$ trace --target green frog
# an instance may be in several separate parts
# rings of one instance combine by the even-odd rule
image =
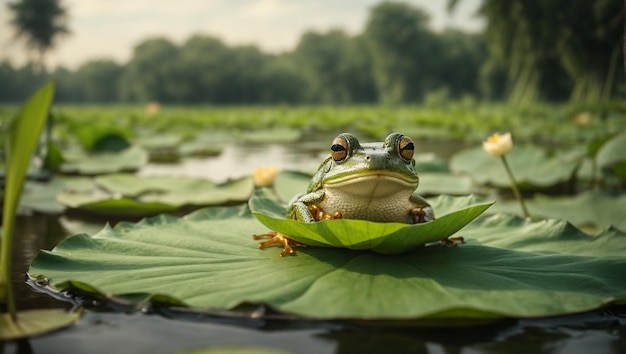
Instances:
[[[342,133],[335,138],[330,147],[330,153],[324,160],[310,182],[306,194],[299,194],[290,201],[287,216],[305,222],[314,222],[323,220],[345,218],[367,220],[377,222],[422,223],[431,221],[435,219],[433,208],[426,200],[414,192],[419,184],[419,178],[415,168],[415,146],[411,138],[400,133],[391,133],[384,142],[362,143],[352,134]],[[265,234],[253,235],[254,239],[272,238],[268,241],[260,242],[259,249],[274,244],[282,244],[284,248],[280,255],[296,255],[293,246],[305,246],[290,239],[285,235],[275,231]],[[463,241],[461,237],[442,240],[444,244],[456,245],[456,241]]]

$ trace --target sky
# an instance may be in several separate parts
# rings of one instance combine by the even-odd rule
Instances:
[[[133,48],[147,38],[164,37],[180,44],[194,34],[205,34],[218,37],[229,45],[253,44],[266,52],[277,53],[294,49],[301,35],[308,30],[324,31],[338,27],[353,35],[363,31],[370,8],[378,4],[380,0],[158,0],[61,0],[69,14],[69,26],[72,33],[59,41],[55,49],[48,54],[46,61],[49,67],[61,65],[74,69],[81,64],[94,59],[112,59],[121,64],[127,62],[132,55]],[[447,0],[403,0],[425,11],[431,16],[431,26],[435,31],[450,27],[473,31],[478,31],[484,27],[484,22],[474,14],[482,0],[461,0],[452,14],[447,11]],[[0,61],[7,59],[19,66],[26,61],[26,52],[22,43],[13,42],[14,32],[10,26],[7,4],[16,0],[0,0]]]

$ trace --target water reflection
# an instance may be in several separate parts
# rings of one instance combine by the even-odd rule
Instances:
[[[50,250],[68,236],[67,232],[60,224],[57,215],[51,215],[36,214],[27,216],[19,216],[16,221],[14,248],[12,260],[12,278],[16,295],[16,305],[18,309],[41,308],[50,308],[69,307],[70,305],[66,303],[61,303],[48,296],[33,291],[26,283],[26,272],[32,260],[41,249],[45,249]]]
[[[293,170],[311,172],[315,171],[327,153],[334,136],[329,137],[328,141],[315,137],[305,137],[300,141],[294,143],[280,144],[251,144],[241,143],[224,145],[222,153],[218,156],[205,158],[188,158],[176,164],[161,164],[151,163],[145,166],[139,171],[139,175],[164,175],[187,176],[206,178],[219,182],[248,175],[256,168],[264,166],[275,166],[282,170]],[[446,160],[455,153],[466,146],[463,142],[439,141],[416,141],[416,158],[437,158]]]

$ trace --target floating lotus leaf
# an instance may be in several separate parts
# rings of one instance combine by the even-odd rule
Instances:
[[[145,164],[148,160],[148,152],[139,146],[134,145],[118,152],[103,152],[71,156],[65,155],[66,159],[65,163],[61,167],[61,171],[65,173],[77,173],[85,175],[94,175],[119,172],[124,171],[135,171]]]
[[[56,198],[59,193],[64,190],[81,191],[87,191],[93,188],[93,182],[87,177],[70,177],[54,176],[49,182],[42,182],[26,181],[20,201],[20,208],[51,214],[61,213],[65,210],[65,206],[57,202]]]
[[[614,165],[622,163],[626,163],[626,156],[624,152],[626,151],[626,134],[621,134],[612,138],[604,143],[599,149],[597,156],[597,162],[599,167],[604,168],[608,168]]]
[[[626,218],[624,218],[626,209],[626,195],[614,195],[604,192],[597,192],[587,191],[572,197],[554,197],[538,195],[531,199],[526,200],[527,207],[532,216],[548,218],[553,218],[564,219],[578,226],[585,226],[594,225],[598,228],[606,228],[614,226],[622,230],[626,230]],[[504,212],[513,213],[521,215],[521,209],[519,203],[512,201],[497,202],[489,212]]]
[[[95,178],[94,188],[86,191],[63,191],[57,196],[57,200],[62,204],[69,207],[88,211],[101,215],[134,217],[152,215],[165,212],[172,212],[187,206],[195,207],[231,203],[241,203],[247,201],[253,190],[253,183],[251,178],[247,177],[219,184],[203,179],[188,177],[156,176],[138,176],[130,174],[114,174]]]
[[[284,143],[297,141],[302,135],[301,131],[297,129],[287,128],[275,128],[273,129],[262,130],[246,131],[241,133],[241,139],[248,142],[261,143],[275,143],[279,142]]]
[[[256,218],[269,228],[282,233],[297,241],[308,245],[345,248],[360,250],[373,250],[380,253],[391,254],[405,252],[431,242],[439,241],[454,234],[485,211],[493,203],[478,203],[473,196],[461,199],[464,207],[454,211],[450,211],[450,203],[457,201],[452,198],[440,197],[433,205],[436,211],[437,218],[433,221],[420,224],[384,223],[350,219],[327,220],[313,223],[307,223],[291,219],[286,216],[286,209],[268,194],[258,190],[249,201],[250,208]],[[448,204],[447,208],[441,204]]]
[[[579,160],[564,156],[548,157],[543,149],[531,146],[514,147],[506,157],[515,177],[521,188],[526,189],[549,187],[570,180],[579,164]],[[489,184],[499,187],[510,187],[510,181],[501,160],[487,153],[481,148],[470,148],[462,151],[454,155],[450,161],[450,169],[457,173],[467,173],[477,184],[484,185]]]
[[[589,236],[563,221],[553,220],[533,222],[502,214],[473,222],[462,230],[467,242],[456,247],[432,246],[397,255],[385,255],[367,251],[317,247],[299,248],[296,257],[278,257],[279,249],[259,250],[250,235],[265,230],[245,206],[206,208],[182,218],[163,215],[136,223],[118,223],[115,228],[106,227],[93,237],[83,234],[70,237],[51,251],[41,251],[28,269],[31,276],[48,279],[52,287],[58,290],[78,288],[99,297],[112,297],[140,304],[157,301],[215,310],[232,309],[247,303],[265,304],[281,312],[319,319],[391,320],[452,325],[489,321],[505,317],[533,317],[561,315],[597,309],[612,303],[626,303],[626,235],[616,230],[607,231],[595,236]],[[468,198],[441,198],[439,204],[455,209],[468,203]]]
[[[274,183],[274,188],[280,200],[287,202],[291,200],[295,196],[301,193],[305,193],[312,178],[312,175],[307,173],[295,171],[281,171],[277,176]]]
[[[612,171],[615,175],[619,176],[622,180],[626,180],[626,134],[620,134],[609,140],[599,149],[597,156],[597,163],[600,168]]]
[[[437,195],[441,194],[452,195],[466,195],[472,193],[473,185],[471,179],[467,176],[459,176],[446,173],[419,173],[420,183],[417,190],[420,194],[427,195]]]

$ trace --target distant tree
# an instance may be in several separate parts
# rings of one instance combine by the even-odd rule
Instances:
[[[60,0],[21,0],[7,5],[12,15],[10,22],[16,32],[16,38],[23,38],[26,42],[27,48],[36,54],[33,62],[42,68],[44,61],[44,54],[56,46],[56,39],[62,35],[66,35],[70,33],[67,23],[67,13]]]
[[[193,103],[210,103],[225,100],[232,95],[231,91],[234,84],[229,74],[235,64],[231,51],[220,39],[214,37],[202,35],[193,35],[180,48],[180,54],[174,64],[175,75],[174,80],[176,86],[172,93],[176,95],[177,99]]]
[[[373,70],[379,97],[383,102],[394,103],[419,100],[427,89],[433,86],[432,66],[437,59],[435,35],[428,28],[429,19],[426,13],[408,3],[385,1],[372,8],[368,18],[364,35],[365,39],[369,45],[373,63]]]
[[[55,101],[60,102],[86,102],[85,97],[79,86],[78,78],[74,71],[62,66],[58,66],[52,73],[52,77],[56,80],[55,91]]]
[[[377,102],[378,98],[376,83],[374,78],[372,57],[371,56],[366,42],[363,35],[358,35],[351,38],[347,44],[344,55],[344,59],[341,64],[340,71],[345,81],[344,85],[350,96],[350,102],[359,103],[368,103]]]
[[[0,63],[0,101],[5,102],[21,102],[33,92],[48,79],[48,73],[31,62],[21,67],[13,67],[7,60]]]
[[[342,30],[335,29],[324,33],[320,33],[312,31],[305,32],[301,37],[297,46],[294,52],[294,56],[306,79],[309,83],[309,90],[308,99],[313,102],[330,103],[340,103],[350,101],[350,95],[345,84],[345,78],[341,72],[343,61],[345,61],[346,51],[349,38]]]
[[[94,60],[86,63],[80,66],[74,75],[75,84],[78,88],[83,100],[89,102],[105,103],[118,101],[119,97],[119,82],[123,68],[112,60],[104,59],[102,60]]]
[[[437,35],[437,41],[439,49],[437,52],[438,57],[436,62],[433,65],[433,72],[436,76],[437,81],[434,86],[444,87],[449,90],[449,94],[454,98],[458,98],[464,95],[479,95],[480,91],[479,85],[481,68],[488,56],[485,39],[482,33],[469,33],[458,30],[448,29]]]
[[[163,38],[156,38],[144,41],[135,47],[132,58],[128,64],[127,64],[121,79],[121,95],[124,100],[145,102],[154,101],[159,101],[164,102],[172,100],[172,90],[176,90],[172,86],[178,82],[175,77],[174,72],[174,66],[179,55],[179,48],[174,44],[168,40]]]
[[[278,55],[269,55],[265,64],[261,70],[261,87],[259,101],[265,103],[301,103],[306,101],[309,91],[308,87],[309,83],[305,78],[292,53],[285,53]]]
[[[263,69],[267,64],[268,56],[261,52],[256,46],[247,45],[231,48],[233,59],[229,74],[232,78],[232,97],[228,102],[237,103],[256,103],[261,101],[261,95],[264,83],[263,73]]]
[[[526,102],[538,99],[560,99],[569,97],[573,100],[595,101],[608,98],[619,89],[615,77],[622,77],[619,58],[624,40],[624,2],[620,0],[573,1],[565,0],[484,0],[478,13],[487,19],[486,36],[490,54],[485,66],[484,74],[506,75],[507,96],[511,102]],[[449,6],[454,7],[459,0],[449,0]]]

